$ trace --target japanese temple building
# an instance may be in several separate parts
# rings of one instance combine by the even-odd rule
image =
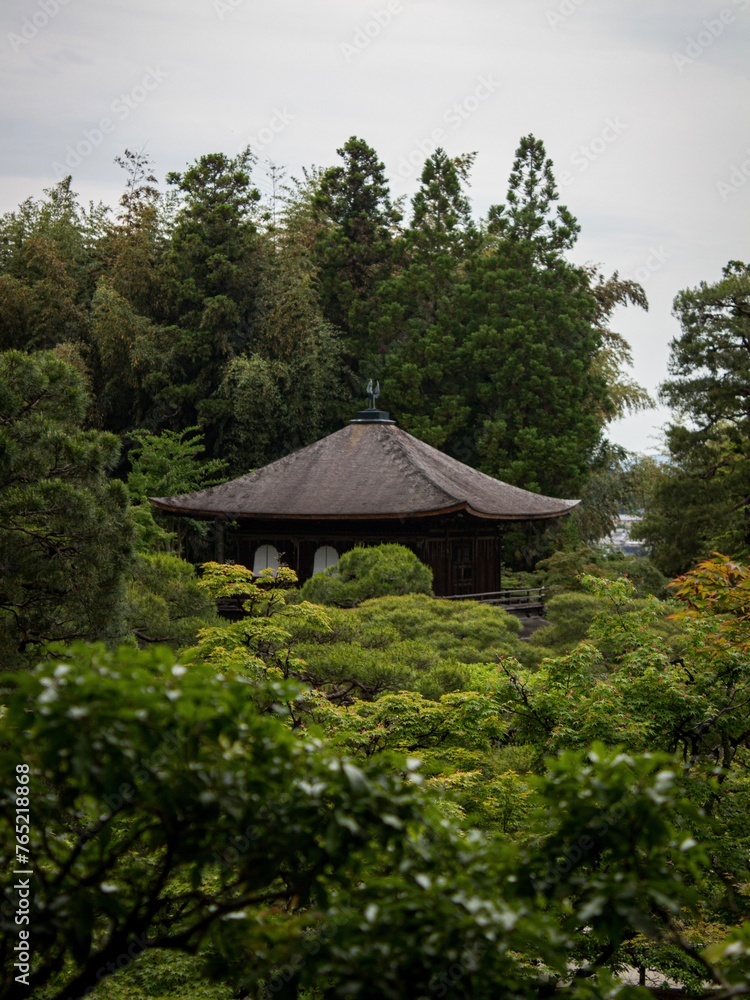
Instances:
[[[452,458],[400,429],[385,411],[372,408],[361,411],[346,427],[273,463],[220,485],[175,497],[151,498],[152,505],[170,514],[213,520],[219,525],[217,558],[242,564],[255,571],[284,564],[295,570],[301,581],[337,562],[340,555],[355,546],[394,542],[407,546],[433,570],[435,595],[444,596],[494,591],[500,587],[503,526],[509,523],[556,519],[569,513],[580,501],[551,498],[508,485]]]

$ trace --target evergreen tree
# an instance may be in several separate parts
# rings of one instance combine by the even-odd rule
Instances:
[[[673,308],[683,330],[671,343],[670,378],[660,387],[662,400],[675,408],[678,419],[668,426],[666,437],[671,462],[657,483],[639,532],[652,548],[654,561],[670,576],[683,571],[714,548],[737,557],[750,551],[750,333],[750,265],[733,260],[723,269],[722,278],[714,284],[703,282],[696,288],[679,292]]]
[[[465,191],[476,156],[472,153],[450,158],[442,148],[438,148],[426,161],[420,179],[420,186],[412,200],[412,218],[406,234],[406,245],[419,247],[425,255],[452,253],[458,260],[463,259],[468,251],[477,245],[477,232],[471,216],[471,206]]]
[[[80,430],[89,401],[80,377],[70,365],[49,353],[28,354],[12,351],[0,355],[0,623],[0,649],[6,665],[40,653],[48,643],[79,638],[115,640],[125,635],[122,604],[124,576],[131,556],[132,532],[125,487],[107,476],[119,457],[119,441],[111,434]]]
[[[522,138],[516,152],[510,177],[506,204],[491,207],[488,214],[488,231],[492,236],[533,246],[539,264],[555,264],[562,252],[573,247],[581,227],[566,207],[556,204],[558,197],[552,162],[547,156],[543,142],[530,134]]]
[[[152,319],[160,309],[158,278],[159,271],[167,246],[167,234],[163,232],[164,199],[159,190],[150,157],[142,150],[125,149],[123,155],[115,157],[115,162],[126,171],[126,185],[120,200],[120,210],[115,224],[110,225],[102,242],[101,253],[105,261],[106,277],[110,286],[128,301],[135,311]]]
[[[402,215],[390,197],[384,166],[373,149],[361,139],[352,136],[337,152],[344,162],[342,166],[331,167],[322,174],[313,202],[321,224],[313,248],[313,260],[319,272],[321,301],[326,319],[345,334],[349,362],[368,362],[374,353],[369,339],[370,325],[376,316],[375,295],[378,285],[390,275],[393,263],[395,231]]]
[[[596,267],[590,266],[585,269],[596,304],[595,326],[601,337],[600,349],[592,362],[592,373],[598,378],[604,378],[607,388],[606,397],[601,400],[603,407],[599,417],[602,424],[621,418],[628,414],[651,408],[654,404],[647,392],[627,374],[627,369],[632,366],[632,355],[629,345],[622,335],[611,329],[610,325],[613,313],[619,306],[634,305],[648,311],[648,303],[643,287],[633,280],[620,278],[618,271],[606,279]]]
[[[440,149],[426,163],[421,187],[414,200],[414,218],[403,242],[411,247],[407,265],[382,291],[391,295],[380,322],[396,331],[384,383],[389,400],[407,429],[460,459],[515,484],[555,495],[580,496],[592,470],[603,471],[602,430],[608,421],[628,410],[650,404],[647,395],[624,372],[631,359],[626,341],[609,327],[614,308],[630,303],[646,306],[642,288],[615,275],[605,280],[595,268],[577,269],[563,255],[573,245],[580,226],[558,202],[552,167],[541,142],[529,136],[521,140],[511,174],[506,205],[493,207],[481,236],[473,229],[463,188],[473,157],[449,160]]]
[[[48,349],[64,342],[77,342],[83,339],[86,327],[86,305],[95,281],[96,265],[93,249],[102,227],[105,210],[100,206],[85,213],[71,188],[71,179],[67,178],[46,192],[43,200],[28,199],[14,212],[7,213],[0,221],[0,349]]]
[[[380,349],[389,348],[385,363],[384,393],[402,423],[420,438],[435,446],[444,446],[470,417],[460,374],[455,364],[466,321],[460,287],[465,278],[468,259],[479,251],[480,236],[472,220],[465,190],[475,154],[451,158],[440,148],[426,160],[419,189],[412,200],[412,218],[403,238],[402,264],[396,275],[379,289],[380,313],[377,326],[377,342]]]
[[[592,373],[592,362],[601,348],[601,336],[596,327],[597,307],[585,273],[566,261],[562,253],[572,246],[580,227],[565,208],[558,205],[552,167],[541,142],[529,135],[521,140],[510,177],[507,204],[490,210],[488,223],[489,251],[471,263],[468,286],[471,319],[458,355],[460,369],[464,372],[476,438],[467,448],[476,465],[521,487],[562,496],[575,496],[586,480],[589,464],[601,437],[601,412],[607,392],[606,381]]]
[[[221,427],[217,448],[237,473],[265,464],[338,428],[350,413],[354,378],[344,360],[341,334],[325,319],[318,297],[318,279],[303,239],[298,239],[299,219],[294,216],[279,229],[271,229],[259,239],[257,282],[252,318],[253,339],[251,348],[229,362],[212,408]]]
[[[91,302],[88,339],[89,349],[86,355],[92,375],[95,403],[96,423],[104,429],[121,434],[135,427],[140,427],[152,412],[152,399],[147,387],[154,372],[158,372],[161,361],[157,331],[145,316],[138,314],[129,300],[113,288],[106,278],[102,278]]]
[[[167,180],[179,190],[182,198],[160,276],[159,307],[156,318],[161,322],[157,344],[164,358],[160,374],[152,378],[156,397],[164,412],[163,422],[176,430],[192,424],[207,411],[204,423],[211,449],[216,435],[210,400],[221,382],[227,362],[251,345],[250,313],[254,294],[254,257],[257,232],[252,209],[260,195],[250,182],[252,155],[247,151],[231,159],[220,153],[204,155],[183,173],[169,173]]]

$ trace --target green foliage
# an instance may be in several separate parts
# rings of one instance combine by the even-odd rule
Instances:
[[[128,492],[133,502],[141,502],[150,496],[156,497],[177,495],[205,488],[221,481],[227,465],[223,460],[203,458],[205,450],[204,439],[197,427],[188,427],[179,432],[166,430],[156,434],[143,430],[134,431],[130,436],[133,443],[127,455],[131,466],[127,481]]]
[[[375,151],[362,139],[353,136],[337,151],[344,165],[329,168],[320,177],[313,204],[319,223],[312,249],[312,259],[319,272],[320,298],[325,318],[345,334],[348,352],[353,362],[366,360],[373,352],[367,337],[369,326],[374,318],[374,301],[377,284],[389,277],[393,260],[393,231],[402,216],[391,200],[383,166]]]
[[[441,600],[424,595],[384,597],[367,601],[353,609],[325,609],[329,628],[299,647],[298,654],[305,664],[300,676],[330,701],[347,705],[355,699],[373,700],[388,692],[413,691],[428,699],[439,700],[444,693],[469,690],[490,692],[499,681],[495,661],[499,655],[519,655],[518,621],[497,607]]]
[[[131,556],[132,530],[124,487],[107,476],[119,458],[119,442],[113,435],[80,429],[89,402],[83,383],[72,366],[48,353],[26,354],[14,350],[0,355],[0,565],[4,567],[0,589],[0,648],[4,664],[18,663],[26,656],[38,656],[47,643],[82,638],[122,639],[126,631],[123,619],[123,580]]]
[[[592,594],[576,592],[565,592],[553,596],[548,599],[545,606],[545,617],[553,624],[535,631],[528,640],[530,645],[544,647],[546,652],[562,653],[568,650],[586,637],[589,628],[596,615],[602,611],[602,602]]]
[[[193,644],[199,630],[217,624],[218,618],[214,602],[204,589],[199,587],[195,567],[171,553],[141,553],[136,557],[126,594],[126,618],[129,631],[133,633],[139,644],[152,643],[166,643],[177,649]]]
[[[597,564],[605,577],[610,578],[626,576],[635,588],[636,596],[640,597],[655,596],[660,598],[666,596],[667,579],[648,557],[628,555],[618,551],[606,552],[597,556]]]
[[[531,998],[564,987],[561,995],[599,997],[617,995],[646,996],[645,991],[623,990],[603,967],[618,968],[638,928],[651,942],[669,946],[679,914],[696,900],[688,882],[701,876],[703,855],[683,826],[689,816],[692,830],[702,825],[687,801],[668,757],[615,755],[598,746],[592,753],[571,754],[560,761],[549,761],[549,771],[540,782],[539,836],[534,843],[516,850],[500,838],[467,838],[459,852],[460,868],[444,844],[421,837],[413,867],[403,868],[403,877],[370,880],[357,889],[354,907],[337,898],[333,911],[337,920],[312,963],[302,961],[299,982],[306,984],[326,974],[339,988],[332,994],[400,998],[429,995],[480,998],[508,995]],[[698,966],[706,976],[712,967]]]
[[[180,199],[157,276],[158,290],[154,313],[159,326],[157,363],[148,380],[156,411],[161,413],[160,424],[180,430],[201,420],[212,446],[217,432],[213,399],[229,360],[249,347],[251,339],[250,315],[255,288],[253,263],[257,241],[254,206],[260,196],[251,183],[253,155],[247,150],[232,158],[218,152],[202,156],[182,173],[170,172],[166,180],[178,193]]]
[[[747,509],[750,492],[750,467],[747,460],[750,431],[747,407],[748,345],[748,302],[750,298],[750,266],[733,260],[723,270],[722,279],[712,285],[702,282],[698,288],[682,291],[675,299],[674,310],[683,331],[672,343],[669,370],[671,377],[662,385],[661,398],[675,408],[678,418],[666,428],[670,463],[657,480],[638,534],[647,542],[658,568],[673,577],[717,549],[738,557],[749,551]]]
[[[32,672],[5,676],[4,740],[0,752],[4,774],[13,775],[22,760],[35,807],[29,849],[35,868],[34,961],[31,990],[52,983],[51,997],[81,996],[118,967],[118,959],[152,949],[194,950],[210,938],[223,955],[238,947],[252,964],[252,954],[267,969],[263,956],[276,935],[261,916],[269,908],[306,906],[322,894],[323,880],[346,886],[350,864],[371,854],[378,843],[398,845],[404,828],[418,813],[410,786],[336,760],[321,750],[299,743],[275,714],[259,714],[242,680],[219,677],[211,667],[182,665],[164,648],[141,652],[124,647],[112,654],[100,646],[78,645],[69,656]],[[9,853],[16,842],[10,833],[16,789],[6,783],[0,815],[3,891],[8,894],[15,877]],[[0,929],[0,953],[6,963],[18,931],[9,923]],[[293,687],[268,687],[266,696],[280,705],[298,696]],[[21,996],[17,983],[6,978],[0,998]],[[290,923],[283,935],[296,936],[307,921]]]
[[[206,955],[192,956],[173,951],[154,949],[137,956],[136,960],[112,975],[102,979],[89,995],[96,1000],[174,1000],[235,1000],[236,993],[229,984],[212,982],[205,977]]]
[[[589,267],[587,271],[590,281],[590,288],[597,304],[596,324],[601,336],[601,346],[592,366],[592,370],[603,377],[608,387],[608,392],[602,417],[608,420],[623,417],[627,414],[651,408],[654,404],[647,392],[626,374],[626,370],[632,366],[632,354],[626,339],[610,328],[611,317],[618,307],[634,305],[647,311],[648,303],[643,287],[633,280],[620,278],[618,272],[605,279],[596,267]]]
[[[115,223],[108,226],[101,242],[101,255],[104,260],[108,280],[112,288],[140,315],[152,315],[154,302],[159,300],[159,276],[167,246],[165,216],[169,211],[169,199],[160,192],[150,156],[143,149],[135,150],[125,149],[122,156],[115,156],[115,162],[126,171],[125,189],[120,199],[120,209]]]
[[[664,618],[671,606],[655,601],[633,601],[633,588],[626,582],[589,578],[586,583],[607,606],[593,618],[587,639],[565,656],[545,661],[536,673],[523,672],[504,662],[509,687],[498,696],[514,707],[510,724],[519,743],[559,754],[598,739],[610,746],[623,745],[631,752],[677,752],[685,767],[685,791],[692,804],[712,819],[707,845],[711,869],[702,880],[701,905],[689,918],[684,912],[673,928],[672,942],[656,948],[652,942],[632,942],[629,961],[659,969],[696,990],[707,969],[706,959],[724,952],[713,946],[702,956],[699,949],[725,934],[726,924],[747,919],[750,910],[745,825],[740,818],[750,801],[746,707],[750,686],[746,665],[748,597],[746,568],[718,555],[678,581],[675,588],[687,611]],[[716,970],[717,981],[726,982]]]
[[[551,163],[541,142],[528,135],[520,143],[510,180],[507,205],[490,209],[487,226],[480,238],[467,219],[461,181],[465,181],[471,160],[450,160],[439,150],[428,160],[414,204],[414,219],[405,239],[410,247],[404,268],[383,289],[383,319],[380,337],[393,346],[386,360],[384,387],[406,428],[429,443],[480,469],[514,484],[558,496],[579,495],[599,457],[603,424],[625,408],[643,403],[643,393],[621,374],[629,359],[626,345],[607,325],[616,304],[645,303],[641,288],[567,264],[561,254],[572,246],[579,228],[567,209],[558,205]],[[429,228],[426,206],[442,221]],[[612,501],[602,515],[608,524],[612,514]]]
[[[476,157],[474,153],[450,158],[441,147],[427,158],[421,176],[420,188],[412,199],[412,216],[407,238],[412,245],[435,258],[437,254],[452,252],[460,258],[478,241],[478,235],[471,217],[471,206],[464,190]]]
[[[410,550],[400,545],[389,543],[370,547],[357,547],[343,554],[337,564],[318,574],[305,583],[300,592],[300,598],[318,603],[350,607],[372,598],[387,595],[432,593],[432,573]]]
[[[597,555],[595,550],[589,546],[580,546],[576,548],[560,549],[547,558],[537,563],[537,570],[544,574],[543,579],[544,585],[550,593],[555,594],[568,591],[576,591],[582,589],[581,577],[585,574],[592,575],[602,575],[596,561]]]
[[[622,448],[604,440],[593,457],[589,478],[581,494],[581,503],[572,513],[570,521],[582,541],[592,545],[599,542],[614,530],[622,513],[641,514],[648,501],[654,479],[658,475],[653,460],[646,457],[633,455]]]
[[[667,581],[648,557],[627,555],[621,552],[604,549],[595,549],[589,546],[580,546],[576,548],[560,549],[536,565],[540,576],[540,581],[551,594],[583,590],[582,575],[588,575],[616,579],[621,576],[626,576],[634,586],[637,597],[664,596]]]
[[[331,630],[330,621],[323,609],[306,602],[287,605],[284,588],[296,583],[296,576],[291,570],[282,568],[275,572],[267,570],[257,577],[244,567],[229,564],[207,563],[202,566],[203,574],[198,584],[213,600],[225,600],[242,609],[244,617],[236,621],[226,621],[199,630],[197,646],[187,654],[188,658],[210,663],[223,671],[261,679],[269,676],[275,679],[292,677],[305,679],[306,664],[297,653],[297,646]]]
[[[469,460],[481,465],[483,470],[522,487],[554,495],[575,496],[585,481],[586,473],[600,439],[599,399],[606,393],[605,381],[593,377],[589,370],[600,339],[593,325],[596,309],[583,274],[561,260],[541,270],[535,266],[535,248],[523,241],[508,246],[501,243],[492,252],[473,262],[469,278],[473,313],[457,359],[466,385],[464,397],[471,407],[476,438],[467,443]],[[538,405],[539,399],[550,400],[543,408]]]
[[[505,237],[512,242],[534,243],[541,264],[554,261],[561,252],[572,247],[580,230],[580,226],[565,206],[556,206],[558,194],[551,161],[548,157],[543,143],[530,134],[520,139],[510,177],[506,204],[492,206],[487,217],[491,233]]]
[[[204,535],[207,529],[206,522],[188,521],[171,518],[158,511],[156,515],[148,502],[149,497],[173,496],[205,488],[222,481],[227,464],[222,460],[204,458],[204,438],[197,427],[188,427],[182,433],[166,430],[158,434],[143,430],[134,431],[130,436],[133,443],[128,454],[131,468],[127,478],[127,489],[133,504],[133,516],[136,524],[138,548],[145,553],[172,549],[175,540],[184,538],[187,526],[199,535]],[[175,527],[177,534],[170,532],[169,527]]]
[[[8,213],[0,219],[0,350],[30,350],[50,349],[61,343],[81,340],[86,329],[86,316],[83,301],[93,290],[91,284],[95,266],[91,252],[91,243],[101,236],[105,209],[92,206],[88,214],[80,207],[69,177],[45,191],[45,198],[39,201],[29,198],[14,212]]]
[[[470,816],[474,823],[488,830],[514,834],[522,829],[533,807],[534,794],[522,767],[508,767],[507,755],[498,749],[508,738],[507,724],[497,710],[497,705],[487,694],[486,680],[484,694],[476,690],[457,691],[429,699],[411,691],[385,693],[373,701],[356,700],[344,707],[321,699],[312,707],[312,720],[322,728],[330,744],[364,760],[376,758],[399,763],[403,754],[417,755],[422,763],[421,773],[428,777],[427,789],[440,794],[440,810],[452,818]]]
[[[668,429],[671,464],[663,468],[624,454],[603,439],[607,422],[650,402],[628,375],[629,346],[610,326],[616,308],[647,303],[640,285],[567,262],[579,226],[559,201],[544,144],[526,135],[518,148],[505,203],[475,225],[466,191],[474,156],[429,156],[404,230],[376,152],[354,137],[339,151],[343,163],[282,189],[260,210],[251,154],[209,154],[169,180],[172,194],[160,195],[147,155],[125,150],[126,186],[115,221],[103,207],[81,210],[69,179],[0,220],[0,347],[55,349],[55,354],[0,356],[0,650],[9,666],[55,655],[44,666],[3,679],[3,773],[27,760],[33,796],[32,857],[35,875],[33,995],[52,1000],[88,993],[111,1000],[158,997],[409,998],[642,997],[615,980],[625,965],[654,969],[697,994],[707,980],[739,991],[747,985],[750,785],[747,568],[717,553],[673,588],[681,605],[658,601],[665,580],[649,561],[569,545],[601,536],[620,507],[649,504],[643,530],[660,569],[674,574],[716,547],[734,556],[747,550],[746,264],[730,263],[720,283],[681,293],[675,304],[682,325],[663,395],[687,420]],[[521,645],[518,621],[497,608],[431,598],[429,571],[399,545],[354,550],[298,592],[290,570],[254,576],[242,567],[207,563],[198,580],[143,498],[191,491],[270,460],[335,428],[352,401],[355,370],[378,377],[401,424],[460,459],[525,487],[585,499],[537,577],[511,582],[560,588],[547,605],[552,626]],[[132,442],[128,485],[141,553],[134,560],[125,488],[109,478],[120,452],[114,436],[84,429],[87,420]],[[505,536],[513,562],[530,567],[552,544],[535,529]],[[0,818],[0,877],[6,890],[12,876],[13,790],[6,787]],[[49,647],[70,637],[114,639],[129,635],[132,645],[113,653],[101,646]],[[6,966],[16,934],[4,906],[0,923],[0,953]],[[7,977],[0,1000],[16,1000],[30,991]],[[216,599],[245,614],[237,621],[216,618]],[[190,647],[179,661],[156,641]]]
[[[157,362],[158,347],[155,334],[148,318],[137,313],[131,304],[102,278],[91,300],[91,319],[89,337],[93,356],[92,361],[95,372],[95,396],[99,422],[110,430],[121,432],[142,424],[149,412],[149,396],[145,388],[149,371]]]
[[[687,800],[671,759],[660,754],[626,755],[600,747],[551,759],[536,786],[537,811],[525,810],[535,836],[525,844],[463,831],[429,805],[412,782],[387,777],[374,760],[358,766],[295,736],[276,713],[259,714],[243,680],[217,676],[212,668],[178,663],[165,649],[148,651],[79,646],[66,658],[30,673],[5,677],[6,737],[0,756],[9,774],[23,753],[36,810],[29,848],[36,869],[35,955],[30,987],[51,1000],[95,990],[102,997],[181,995],[190,961],[164,964],[167,952],[196,952],[201,965],[192,963],[196,996],[223,996],[202,980],[209,973],[237,992],[287,983],[292,995],[326,981],[333,995],[405,998],[430,994],[489,999],[512,985],[515,995],[532,998],[543,988],[585,975],[591,961],[616,967],[635,932],[660,945],[674,944],[675,921],[696,902],[706,857],[694,838],[704,832],[701,816]],[[495,738],[497,723],[476,695],[444,700],[478,747]],[[391,704],[397,710],[393,742],[402,745],[437,719],[419,721],[419,705]],[[266,696],[283,716],[283,705],[300,694],[282,683],[266,687]],[[467,753],[442,719],[446,750]],[[0,998],[14,1000],[22,992],[6,979]],[[11,946],[17,934],[2,928],[0,950]],[[377,703],[359,715],[366,725],[380,709]],[[13,879],[9,857],[3,857],[3,883]],[[105,984],[124,956],[129,968]],[[413,774],[418,762],[407,758],[403,770]],[[10,824],[11,808],[5,808],[0,823]],[[604,997],[592,984],[588,996]],[[3,791],[9,806],[16,791]]]
[[[203,629],[191,657],[215,664],[223,670],[254,676],[293,677],[312,686],[310,705],[299,704],[292,711],[297,722],[321,703],[348,705],[358,699],[373,700],[388,692],[417,691],[426,699],[439,700],[444,693],[469,690],[491,692],[500,680],[494,662],[498,655],[519,654],[518,621],[497,607],[440,600],[424,595],[394,596],[369,600],[352,609],[324,608],[308,602],[289,601],[283,588],[296,579],[289,569],[257,578],[241,566],[207,563],[200,584],[215,599],[228,599],[242,604],[246,617]]]
[[[134,995],[181,995],[189,963],[163,964],[170,948],[197,952],[195,995],[222,996],[204,977],[214,976],[236,992],[316,997],[323,982],[331,996],[493,998],[508,992],[531,999],[549,990],[600,1000],[617,990],[615,976],[625,964],[644,964],[695,988],[708,979],[723,985],[744,982],[745,930],[726,938],[726,921],[747,919],[745,819],[750,787],[744,774],[746,666],[722,624],[730,613],[742,626],[747,604],[743,572],[718,564],[683,586],[695,613],[681,622],[682,654],[670,659],[659,631],[666,609],[659,601],[635,602],[628,581],[587,580],[608,610],[593,621],[588,643],[526,675],[505,658],[492,685],[428,700],[408,691],[342,706],[286,682],[272,666],[256,676],[240,665],[218,675],[196,655],[179,664],[168,651],[80,647],[56,663],[4,679],[7,741],[0,754],[8,769],[24,754],[40,818],[31,839],[41,896],[33,983],[51,1000],[88,990],[133,947],[136,961],[95,995],[125,1000]],[[246,635],[261,640],[253,651],[259,663],[281,633],[320,611],[287,603],[273,576],[256,580],[239,567],[214,564],[205,570],[206,588],[216,596],[246,598]],[[331,636],[358,617],[373,646],[389,618],[392,637],[446,618],[444,641],[457,641],[462,604],[416,596],[383,598],[327,616]],[[425,794],[399,777],[420,770],[414,754],[424,759]],[[696,603],[703,595],[718,612],[715,623]],[[459,825],[468,814],[484,828],[483,835]],[[417,613],[419,603],[438,608],[432,622]],[[0,994],[6,1000],[22,995],[10,984]],[[336,756],[342,749],[360,759],[357,765]]]
[[[405,427],[430,444],[440,447],[464,426],[469,414],[455,361],[467,313],[458,298],[468,257],[479,249],[481,238],[472,220],[465,190],[475,155],[451,158],[440,148],[426,160],[419,189],[412,200],[412,220],[403,237],[403,262],[391,279],[382,283],[378,289],[379,313],[375,334],[378,350],[387,352],[383,365],[384,392]]]
[[[415,595],[407,599],[391,597],[369,602],[356,610],[355,615],[376,634],[388,624],[404,638],[428,641],[445,658],[451,657],[465,663],[486,662],[512,643],[520,628],[518,620],[498,607],[466,601],[450,601]]]

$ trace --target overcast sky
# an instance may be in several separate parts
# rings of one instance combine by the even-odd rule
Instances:
[[[669,342],[680,330],[670,311],[674,294],[703,280],[715,282],[728,259],[750,260],[750,0],[271,0],[3,0],[0,19],[3,138],[0,171],[0,211],[8,211],[70,172],[81,198],[116,205],[124,175],[112,160],[127,147],[148,149],[160,178],[211,151],[233,154],[247,144],[295,176],[306,166],[338,163],[336,151],[352,134],[365,138],[385,162],[394,195],[413,194],[422,160],[439,144],[452,155],[477,151],[471,194],[477,216],[504,199],[515,147],[528,132],[543,140],[554,164],[562,199],[583,226],[574,258],[642,281],[651,304],[647,315],[632,308],[618,312],[615,325],[634,349],[634,376],[652,392],[666,375]],[[653,451],[668,413],[661,409],[615,424],[612,439],[636,451]]]

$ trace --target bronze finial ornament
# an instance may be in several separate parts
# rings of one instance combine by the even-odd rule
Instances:
[[[372,379],[370,379],[367,384],[366,391],[369,397],[370,403],[370,409],[376,409],[376,401],[380,395],[380,391],[379,380],[374,383]]]

